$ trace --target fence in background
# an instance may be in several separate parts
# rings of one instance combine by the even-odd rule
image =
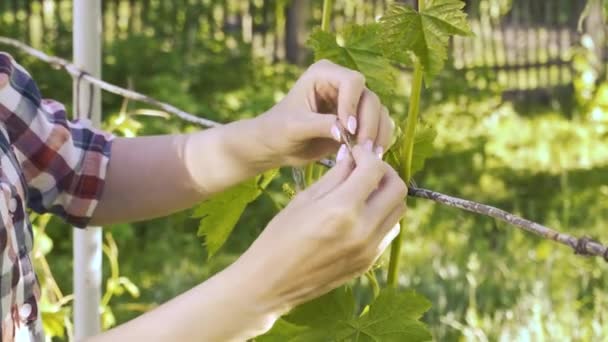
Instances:
[[[286,60],[297,63],[305,62],[308,51],[303,47],[310,27],[321,18],[321,0],[176,0],[172,1],[152,0],[104,0],[103,5],[104,29],[104,41],[108,43],[134,35],[145,35],[157,38],[169,49],[180,49],[186,58],[196,53],[197,47],[203,40],[218,39],[230,44],[243,42],[252,44],[254,54],[276,60]],[[452,63],[455,68],[494,78],[506,89],[521,91],[556,87],[571,83],[570,49],[580,42],[581,33],[577,29],[577,23],[587,0],[467,0],[467,10],[476,36],[471,38],[455,38],[452,43]],[[1,0],[0,5],[0,34],[16,37],[29,44],[63,56],[69,56],[71,51],[72,0]],[[381,15],[390,1],[384,0],[350,0],[336,2],[333,25],[338,28],[349,23],[366,23]],[[607,25],[599,25],[586,28],[603,42],[597,51],[608,61],[608,45],[605,38]],[[416,0],[399,1],[415,5]]]

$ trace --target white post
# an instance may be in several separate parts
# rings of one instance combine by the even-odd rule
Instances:
[[[101,296],[102,258],[102,236],[101,227],[87,227],[86,231],[78,228],[73,228],[74,286],[74,321],[75,337],[77,341],[101,332],[101,325],[99,305]],[[101,0],[75,0],[73,4],[73,45],[74,63],[94,76],[100,77],[101,72],[101,57],[102,27]],[[90,119],[93,125],[98,126],[100,122],[101,112],[101,93],[97,87],[94,91],[94,100],[90,118],[86,118],[89,111],[90,86],[86,81],[81,81],[79,90],[76,81],[74,85],[74,113],[81,119]],[[78,89],[80,96],[75,96]],[[76,103],[77,99],[81,103]]]

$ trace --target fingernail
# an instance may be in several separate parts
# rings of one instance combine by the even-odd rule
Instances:
[[[347,128],[350,133],[354,135],[355,133],[356,135],[357,125],[357,121],[355,117],[351,115],[348,119],[347,122]]]
[[[347,148],[345,144],[342,144],[340,147],[336,157],[336,162],[339,162],[345,158],[347,154]]]
[[[341,136],[339,128],[338,128],[335,123],[331,128],[331,133],[334,138],[337,142],[341,142]]]
[[[364,149],[369,152],[372,152],[373,148],[373,142],[371,140],[367,140],[364,144]]]
[[[378,146],[377,148],[376,146],[375,152],[378,156],[381,160],[382,159],[384,151],[383,147],[382,146]]]

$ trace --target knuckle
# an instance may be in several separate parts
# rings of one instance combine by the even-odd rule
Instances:
[[[360,84],[365,84],[366,80],[364,75],[361,72],[352,70],[354,71],[351,71],[351,77],[352,81],[357,83]]]
[[[355,211],[350,207],[346,205],[338,205],[333,207],[330,211],[330,215],[336,219],[341,225],[352,227],[352,226],[356,220],[355,217]]]
[[[372,160],[370,160],[370,167],[372,168],[372,172],[378,177],[381,178],[385,176],[391,169],[390,166],[380,159],[375,155],[372,155],[368,157]]]
[[[361,165],[362,171],[370,177],[374,179],[380,180],[387,172],[387,168],[385,163],[384,163],[376,156],[372,154],[366,154],[361,157],[358,165]]]
[[[313,194],[310,188],[297,194],[293,200],[292,199],[292,203],[310,203],[314,198]]]
[[[396,193],[400,196],[405,197],[407,194],[408,190],[407,186],[394,169],[390,168],[389,172],[392,184],[391,188],[395,189]]]
[[[399,182],[397,186],[397,193],[400,199],[401,198],[405,198],[407,195],[408,191],[407,187],[404,182]]]
[[[349,254],[355,257],[356,258],[360,258],[361,256],[366,254],[367,244],[365,239],[360,236],[356,235],[358,236],[352,236],[346,243],[345,249],[349,251]]]
[[[298,135],[303,125],[302,121],[298,118],[293,118],[289,119],[286,115],[284,120],[281,120],[280,127],[287,137],[294,137]]]
[[[398,208],[398,210],[402,216],[403,215],[407,212],[407,206],[405,202],[404,202],[400,203],[400,204]]]
[[[369,97],[373,104],[377,106],[376,109],[381,108],[381,102],[379,96],[374,92],[368,89],[367,89],[366,93],[368,94],[367,96]]]
[[[321,59],[311,65],[310,69],[318,69],[325,68],[333,64],[332,62],[331,62],[327,59]]]

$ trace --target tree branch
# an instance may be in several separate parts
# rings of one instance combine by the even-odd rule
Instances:
[[[167,103],[155,99],[140,93],[117,86],[92,76],[67,60],[57,57],[48,55],[43,52],[33,48],[14,39],[5,37],[0,37],[0,43],[12,46],[55,67],[63,67],[68,73],[74,77],[80,77],[104,90],[126,98],[152,105],[176,116],[185,121],[196,124],[203,127],[214,127],[222,124],[210,120],[199,117],[181,110]]]
[[[501,220],[521,229],[532,233],[546,239],[552,240],[572,248],[576,254],[587,256],[601,256],[608,262],[608,247],[588,237],[577,238],[568,234],[562,233],[540,224],[517,216],[500,209],[487,205],[447,195],[430,190],[410,186],[408,196],[427,199],[448,206]],[[48,55],[41,51],[37,50],[14,39],[0,36],[0,43],[12,46],[55,67],[61,67],[74,77],[82,77],[91,83],[109,92],[123,97],[155,106],[185,121],[204,127],[215,127],[221,124],[183,111],[171,105],[147,96],[143,94],[114,85],[92,76],[65,59]],[[323,159],[318,163],[331,168],[336,164],[333,160]]]
[[[444,205],[487,216],[503,221],[521,229],[537,235],[546,239],[552,240],[570,247],[574,250],[575,254],[587,256],[601,256],[608,262],[608,248],[599,242],[595,241],[588,237],[584,237],[578,238],[565,233],[562,233],[540,224],[523,218],[492,206],[454,197],[430,190],[414,187],[410,187],[408,193],[409,196],[420,198],[428,199]]]

